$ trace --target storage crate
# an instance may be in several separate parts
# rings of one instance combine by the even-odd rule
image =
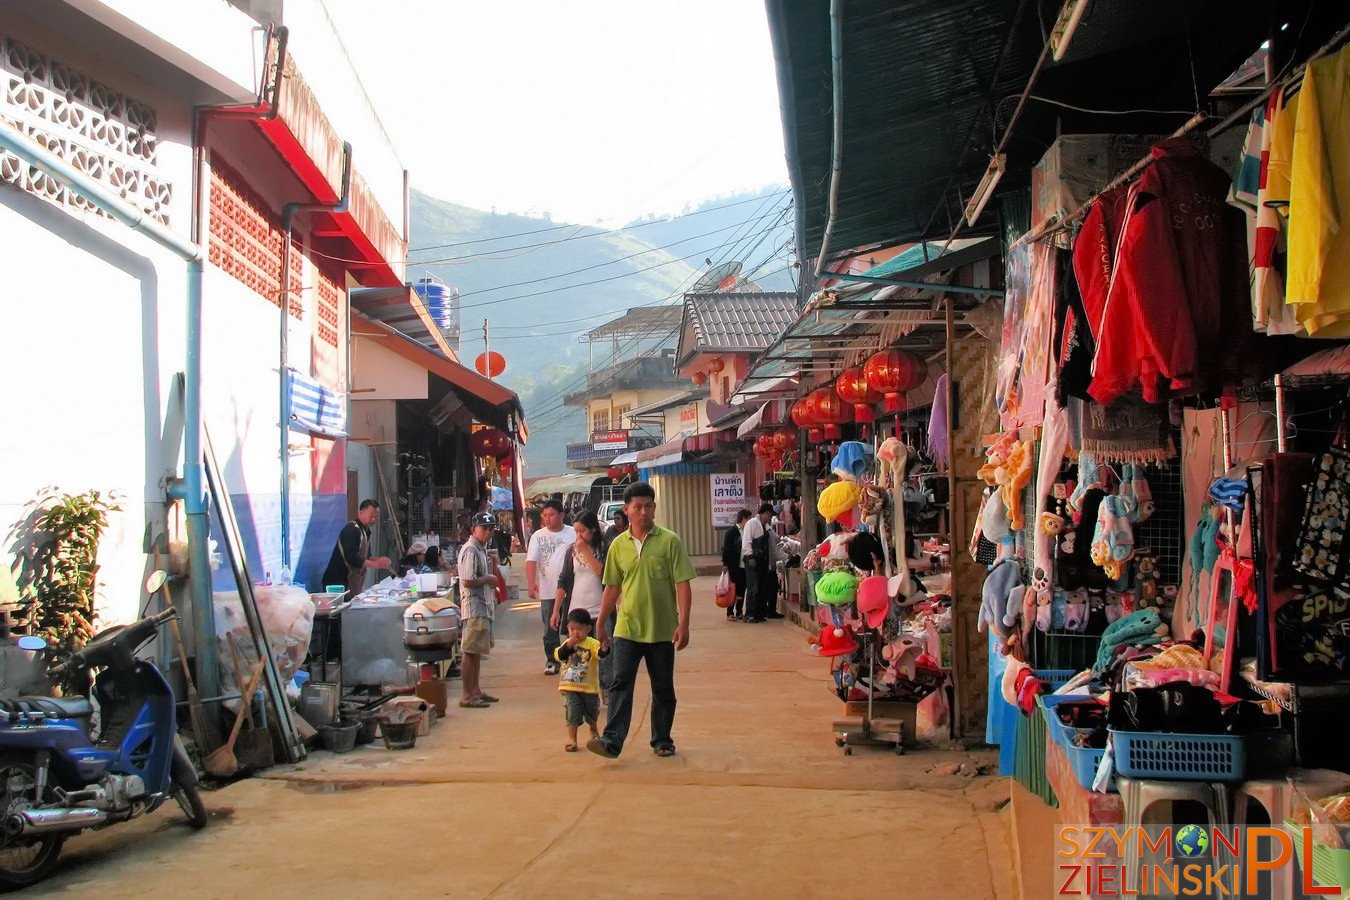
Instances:
[[[1230,782],[1241,781],[1244,775],[1245,749],[1241,736],[1128,732],[1111,729],[1116,772],[1121,776],[1138,779],[1183,780]]]
[[[1000,751],[999,756],[1000,775],[1014,775],[1018,722],[1025,718],[1016,707],[1006,702],[1001,695],[996,693],[991,697],[990,702],[995,703],[998,717]],[[1077,672],[1069,670],[1035,670],[1036,675],[1052,690],[1066,683]]]
[[[1350,892],[1350,850],[1329,847],[1314,841],[1312,845],[1312,856],[1311,867],[1305,857],[1303,826],[1299,826],[1291,820],[1286,820],[1284,824],[1294,843],[1300,867],[1305,872],[1311,870],[1313,882],[1318,886],[1335,887],[1344,892]],[[1334,828],[1338,826],[1325,826]]]
[[[1078,784],[1085,789],[1091,790],[1099,765],[1106,752],[1104,748],[1084,748],[1073,743],[1076,729],[1063,724],[1055,714],[1054,707],[1059,703],[1068,700],[1090,699],[1088,695],[1064,695],[1041,697],[1042,711],[1046,722],[1047,736],[1063,749]],[[1116,792],[1114,774],[1107,792]]]

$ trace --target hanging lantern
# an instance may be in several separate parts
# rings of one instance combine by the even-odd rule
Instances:
[[[904,392],[918,385],[924,376],[924,364],[914,355],[895,349],[890,349],[873,354],[863,365],[863,373],[868,386],[874,391],[883,394],[886,412],[897,412],[905,408]]]
[[[790,411],[790,416],[793,422],[798,428],[807,429],[811,427],[812,423],[811,416],[806,404],[806,398],[802,398],[795,401],[792,405]]]
[[[772,440],[774,448],[781,453],[790,449],[794,442],[796,437],[795,430],[785,426],[776,430],[772,436]]]
[[[725,364],[722,358],[718,357],[714,357],[709,362],[708,367],[708,371],[713,374],[718,374],[723,371]]]
[[[475,360],[475,369],[481,374],[493,379],[502,374],[507,366],[503,355],[495,351],[490,351],[478,354]]]
[[[766,458],[771,455],[773,449],[770,437],[766,434],[761,434],[754,443],[752,450],[757,457]]]
[[[496,459],[500,459],[508,455],[512,449],[511,439],[505,432],[495,428],[485,428],[474,432],[469,439],[469,450],[475,457],[490,457]]]
[[[625,476],[629,478],[636,477],[638,470],[636,464],[630,463],[625,466],[623,471]]]
[[[702,386],[706,384],[708,380],[707,372],[697,371],[690,376],[693,383],[697,386]]]
[[[511,458],[508,456],[498,461],[498,469],[503,479],[509,478],[512,468],[512,463]]]
[[[882,399],[881,395],[870,388],[864,375],[862,367],[856,366],[844,370],[835,381],[835,390],[841,399],[853,406],[853,421],[859,423],[867,423],[874,420],[873,404]]]
[[[844,404],[832,387],[817,388],[809,397],[812,412],[817,424],[824,426],[824,437],[828,440],[839,440],[842,435],[838,426],[850,418]]]
[[[607,477],[612,481],[618,481],[621,476],[621,471],[617,466],[612,466],[607,469]]]

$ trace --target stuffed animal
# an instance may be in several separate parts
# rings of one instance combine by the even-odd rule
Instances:
[[[984,583],[982,601],[976,627],[981,633],[991,628],[1001,643],[1006,643],[1008,634],[1004,621],[1007,614],[1009,596],[1015,586],[1019,585],[1020,575],[1017,563],[1010,559],[1004,559],[997,563],[990,571]]]
[[[1167,636],[1168,630],[1157,610],[1152,608],[1145,608],[1124,617],[1107,627],[1102,636],[1093,671],[1099,674],[1109,665],[1115,653],[1120,647],[1136,645],[1151,646],[1158,644]]]
[[[1069,593],[1065,607],[1063,627],[1065,631],[1076,633],[1082,633],[1086,628],[1088,613],[1088,595],[1086,590],[1080,589]]]

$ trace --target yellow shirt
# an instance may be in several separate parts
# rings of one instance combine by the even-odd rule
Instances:
[[[588,637],[572,648],[565,657],[566,650],[561,646],[554,651],[554,656],[562,666],[560,678],[559,690],[595,694],[599,694],[599,663],[601,643],[593,637]]]
[[[1350,141],[1345,136],[1350,133],[1350,46],[1333,55],[1314,61],[1307,67],[1300,93],[1292,148],[1286,301],[1295,308],[1309,335],[1327,338],[1350,337]]]

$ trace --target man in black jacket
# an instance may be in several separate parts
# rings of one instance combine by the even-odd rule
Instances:
[[[735,525],[728,528],[725,534],[721,553],[722,571],[728,575],[735,591],[735,604],[727,608],[726,613],[728,620],[737,620],[743,617],[745,606],[746,582],[746,572],[742,560],[742,528],[745,522],[753,516],[749,509],[741,509],[737,514]]]
[[[364,585],[366,569],[388,569],[391,561],[386,557],[370,557],[370,532],[379,515],[379,505],[374,499],[365,499],[360,502],[356,519],[347,523],[340,532],[328,566],[324,574],[323,585],[340,584],[345,586],[349,595],[353,596],[361,591]]]

